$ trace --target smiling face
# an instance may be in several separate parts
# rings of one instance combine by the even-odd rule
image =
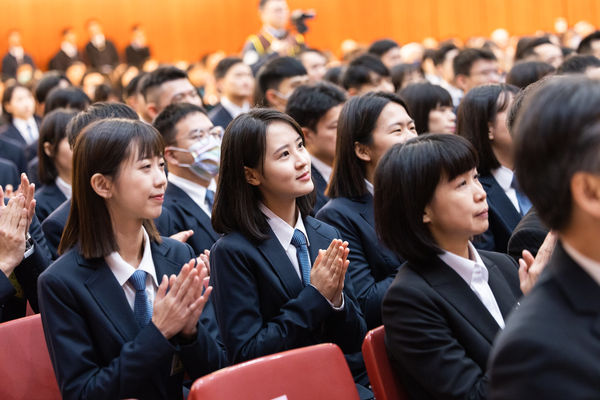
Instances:
[[[131,152],[132,156],[122,162],[118,173],[111,182],[110,189],[110,195],[106,202],[112,218],[132,218],[137,220],[154,219],[160,216],[167,182],[164,167],[164,161],[162,157],[155,156],[148,158],[139,159],[137,149],[133,148]]]
[[[486,199],[486,193],[479,182],[477,171],[473,169],[460,175],[449,181],[443,177],[437,186],[431,201],[424,209],[423,222],[427,224],[433,237],[440,248],[447,250],[457,248],[456,243],[465,244],[473,236],[485,232],[488,228],[488,207]]]
[[[262,170],[252,169],[252,175],[256,178],[249,183],[259,187],[263,201],[268,208],[275,209],[272,205],[293,200],[312,192],[314,188],[310,170],[311,166],[309,153],[304,146],[303,137],[287,123],[278,121],[270,124],[267,129],[265,154],[263,159]]]

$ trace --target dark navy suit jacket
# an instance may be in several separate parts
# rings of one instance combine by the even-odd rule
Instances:
[[[313,166],[311,166],[311,174],[314,185],[314,188],[316,196],[315,203],[313,209],[313,215],[316,215],[321,208],[326,204],[329,199],[325,194],[328,183],[317,169]]]
[[[600,285],[570,257],[559,242],[551,259],[536,284],[507,322],[506,328],[500,333],[490,357],[490,399],[498,400],[511,399],[597,399],[600,394],[600,302]]]
[[[486,193],[489,210],[489,226],[488,230],[474,239],[472,244],[479,249],[494,251],[503,253],[507,253],[508,243],[510,237],[514,229],[521,219],[521,215],[492,175],[483,175],[479,179]]]
[[[56,184],[42,185],[35,193],[36,205],[36,214],[39,220],[42,222],[56,209],[64,202],[67,200],[65,196]]]
[[[18,170],[19,174],[24,172],[28,174],[28,165],[25,153],[20,143],[18,143],[12,140],[0,135],[0,157],[8,160],[13,162]]]
[[[179,356],[187,373],[194,379],[224,366],[221,350],[202,324],[198,324],[198,336],[192,344],[183,344],[174,339],[166,340],[151,321],[145,328],[139,328],[123,291],[104,259],[84,259],[79,253],[77,248],[73,248],[48,268],[40,277],[38,282],[39,300],[46,341],[62,395],[66,399],[84,398],[97,399],[105,398],[182,399],[183,372],[170,376],[172,361],[175,354]],[[184,263],[195,256],[189,246],[164,237],[161,244],[151,243],[152,255],[158,279],[164,275],[177,274]]]
[[[369,329],[375,328],[381,324],[381,306],[384,295],[403,261],[387,248],[378,240],[374,225],[373,195],[367,194],[357,198],[347,198],[341,197],[330,200],[317,214],[317,218],[335,227],[342,234],[341,239],[348,241],[350,252],[348,258],[350,262],[348,271],[358,299]]]
[[[407,263],[401,268],[385,296],[383,304],[383,318],[386,348],[397,379],[401,381],[411,399],[486,399],[488,380],[486,366],[495,336],[500,330],[499,325],[463,278],[435,255],[428,263]],[[488,282],[504,320],[514,308],[521,294],[516,263],[505,254],[478,251],[488,271]]]
[[[69,198],[59,206],[53,212],[48,215],[42,223],[41,227],[46,238],[52,259],[53,260],[58,259],[58,248],[62,235],[65,226],[70,212],[71,201]]]
[[[0,184],[4,189],[7,184],[11,184],[16,191],[20,183],[20,177],[16,167],[11,161],[1,158],[0,159]]]
[[[217,241],[211,251],[211,280],[214,287],[214,301],[219,327],[231,361],[235,363],[282,351],[325,342],[335,342],[346,354],[359,352],[366,330],[366,326],[358,305],[353,297],[351,284],[344,287],[344,309],[336,312],[323,296],[311,285],[304,286],[284,250],[273,232],[269,229],[269,238],[258,244],[251,242],[240,233],[234,232],[226,234]],[[315,260],[319,249],[326,249],[333,238],[340,236],[335,229],[310,217],[305,217],[304,222],[308,237],[311,262]]]
[[[224,129],[226,129],[228,125],[233,119],[230,113],[219,103],[209,112],[208,116],[215,126],[220,126]]]
[[[4,138],[8,139],[21,146],[25,153],[26,160],[29,161],[37,156],[38,146],[38,142],[37,140],[32,143],[28,145],[24,138],[15,126],[11,122],[3,128],[2,134]],[[39,117],[35,116],[34,118],[39,130],[41,121]]]
[[[194,233],[187,241],[197,255],[201,254],[205,249],[209,250],[220,236],[213,230],[210,218],[184,191],[175,185],[169,182],[165,194],[165,200],[163,208],[168,210],[169,216],[167,224],[162,223],[158,224],[159,230],[162,235],[168,236],[186,230],[192,229]]]

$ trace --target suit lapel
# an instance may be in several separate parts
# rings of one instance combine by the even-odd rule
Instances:
[[[265,257],[280,280],[286,292],[290,298],[294,298],[302,289],[302,283],[281,244],[276,237],[273,231],[269,227],[269,237],[258,245],[258,249]]]
[[[480,254],[488,270],[488,283],[493,293],[499,308],[504,319],[506,319],[508,315],[515,307],[517,300],[507,283],[498,266],[490,259]]]
[[[184,212],[191,217],[197,220],[199,224],[215,242],[220,237],[212,229],[211,221],[209,216],[181,189],[173,184],[169,183],[167,188],[166,195],[171,197],[171,201],[179,204]]]
[[[311,260],[311,263],[314,263],[318,255],[320,249],[326,250],[329,246],[333,238],[331,238],[321,233],[321,223],[319,220],[312,218],[306,218],[303,220],[310,244],[309,248],[309,252]]]
[[[477,296],[467,284],[455,271],[436,256],[431,259],[431,264],[425,267],[419,266],[414,268],[412,264],[408,265],[419,274],[446,300],[478,331],[491,343],[494,339],[500,327]]]
[[[484,187],[487,195],[487,199],[490,206],[496,209],[499,217],[505,225],[511,232],[516,226],[520,220],[521,216],[503,190],[492,175],[480,177],[480,181]]]
[[[102,258],[87,260],[79,256],[81,267],[94,268],[94,271],[85,283],[92,296],[103,311],[106,317],[120,334],[125,342],[132,340],[137,334],[139,330],[132,311],[126,298],[122,288],[118,283],[114,275],[106,263]]]

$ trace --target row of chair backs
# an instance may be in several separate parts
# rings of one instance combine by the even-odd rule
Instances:
[[[327,343],[292,350],[263,357],[222,369],[199,379],[194,383],[189,396],[190,400],[245,398],[249,400],[277,400],[314,399],[345,400],[358,399],[358,394],[351,374],[341,350],[334,344]],[[39,314],[0,324],[0,383],[0,399],[7,400],[52,400],[61,398],[48,353]],[[368,331],[362,346],[364,360],[375,397],[379,400],[408,400],[405,391],[397,384],[386,352],[384,340],[384,326]]]
[[[37,314],[10,321],[0,324],[0,399],[7,400],[60,400],[61,396],[53,370],[42,329],[41,316]]]

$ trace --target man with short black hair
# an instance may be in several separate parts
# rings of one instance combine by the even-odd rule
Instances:
[[[398,43],[393,40],[389,39],[381,39],[383,40],[378,40],[372,43],[368,49],[368,53],[376,56],[383,62],[386,67],[390,70],[395,66],[402,63],[401,49]]]
[[[242,113],[247,112],[250,108],[249,100],[253,94],[254,86],[254,78],[251,70],[249,66],[245,64],[241,58],[233,57],[226,57],[219,62],[214,71],[217,88],[221,96],[220,103],[213,108],[208,115],[215,126],[221,126],[224,130],[230,122],[236,117]]]
[[[297,88],[289,99],[286,108],[286,113],[296,120],[303,130],[306,147],[311,156],[311,173],[316,193],[316,199],[313,211],[315,215],[328,201],[328,197],[324,193],[331,175],[335,153],[337,133],[337,124],[340,112],[346,99],[346,94],[338,87],[330,83],[323,82],[309,86],[304,85]]]
[[[518,43],[515,55],[515,61],[539,61],[547,63],[551,65],[555,68],[559,67],[563,61],[563,54],[561,48],[557,45],[551,42],[546,36],[533,38],[527,37],[521,38]]]
[[[500,79],[498,62],[495,56],[491,51],[483,49],[468,48],[460,51],[453,60],[453,67],[455,78],[455,83],[458,88],[462,90],[465,94],[474,87],[491,83],[499,83]]]
[[[197,105],[202,107],[202,101],[197,90],[189,80],[187,74],[183,71],[173,66],[167,66],[158,68],[147,75],[141,82],[141,92],[144,98],[146,105],[146,112],[149,119],[152,120],[166,107],[171,104],[185,102]]]
[[[434,65],[438,81],[431,80],[432,84],[437,84],[441,86],[449,92],[452,98],[453,106],[458,107],[460,100],[463,95],[463,91],[454,85],[454,77],[453,60],[458,55],[459,51],[458,47],[452,43],[448,43],[441,46],[433,52],[432,58]]]
[[[309,83],[313,84],[322,81],[327,71],[327,59],[324,54],[320,51],[315,49],[304,49],[298,56],[298,58],[307,71],[307,74],[309,79]]]
[[[347,91],[350,96],[360,95],[372,91],[377,91],[394,92],[394,87],[391,81],[390,71],[388,69],[379,58],[371,54],[365,54],[354,59],[345,70],[341,78],[341,84]]]
[[[284,112],[288,99],[297,87],[308,82],[307,72],[303,65],[296,59],[292,57],[278,57],[267,62],[258,72],[256,81],[255,100],[258,107],[264,107],[273,108],[279,111]]]
[[[583,38],[579,45],[577,49],[577,53],[580,54],[586,55],[590,54],[600,58],[600,29]]]

